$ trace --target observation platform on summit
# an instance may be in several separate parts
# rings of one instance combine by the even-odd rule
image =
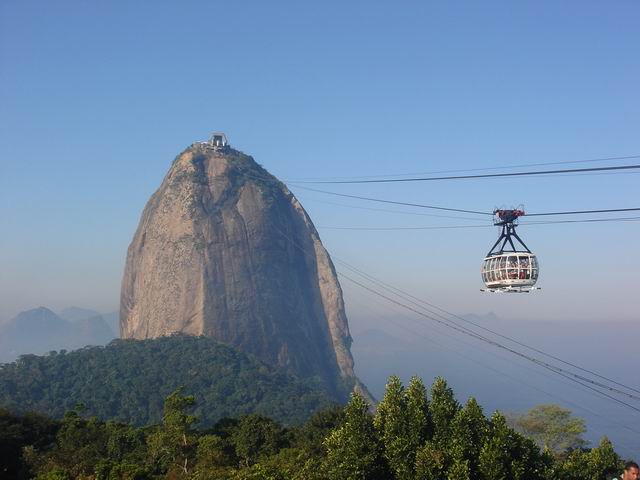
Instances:
[[[197,142],[197,144],[205,148],[209,148],[218,151],[227,151],[230,147],[226,135],[222,132],[213,132],[210,137],[208,141],[201,142]]]

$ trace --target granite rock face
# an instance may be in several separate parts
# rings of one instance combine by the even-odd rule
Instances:
[[[284,367],[301,377],[319,377],[337,398],[344,399],[353,388],[367,394],[355,376],[350,348],[351,340],[340,287],[333,264],[305,210],[286,187],[248,156],[228,147],[218,149],[202,144],[194,144],[176,158],[160,187],[148,201],[128,252],[121,293],[120,329],[122,338],[145,339],[179,333],[210,336],[254,355],[270,364]]]

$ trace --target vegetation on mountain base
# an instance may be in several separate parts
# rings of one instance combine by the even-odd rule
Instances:
[[[71,352],[53,352],[46,356],[23,355],[14,363],[0,365],[0,405],[14,412],[35,411],[59,419],[79,402],[85,405],[87,415],[97,417],[102,420],[115,420],[140,426],[161,422],[164,398],[181,385],[198,399],[194,412],[203,427],[209,427],[223,417],[236,417],[251,413],[259,413],[287,425],[303,423],[316,411],[334,403],[319,381],[299,379],[211,338],[175,335],[149,340],[115,340],[105,347],[91,347]]]
[[[40,480],[101,479],[135,479],[328,480],[444,480],[602,480],[621,469],[621,460],[605,437],[594,449],[576,449],[554,455],[509,427],[504,416],[497,412],[487,419],[473,397],[461,406],[443,379],[436,379],[428,394],[421,380],[413,378],[406,389],[396,377],[391,377],[384,397],[373,416],[363,398],[355,393],[346,407],[332,407],[317,413],[301,426],[286,428],[266,417],[256,414],[222,419],[211,428],[196,431],[197,418],[190,412],[196,407],[196,399],[178,388],[165,399],[162,424],[141,428],[83,417],[82,407],[71,410],[56,425],[41,417],[19,417],[0,410],[0,445],[2,449],[21,447],[22,455],[18,460],[2,466],[15,478],[35,478]],[[12,436],[3,432],[17,432]]]

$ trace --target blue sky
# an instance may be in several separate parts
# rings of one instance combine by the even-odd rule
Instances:
[[[0,5],[0,213],[4,227],[0,236],[0,320],[41,304],[58,309],[72,304],[107,311],[116,309],[126,250],[146,201],[159,185],[174,156],[195,140],[205,139],[212,130],[225,130],[233,146],[247,153],[281,179],[414,173],[640,154],[640,66],[638,61],[640,4],[634,1],[498,2],[374,2],[77,2],[8,1]],[[292,188],[315,222],[330,253],[411,292],[457,312],[493,312],[508,319],[637,320],[637,279],[640,257],[634,249],[640,228],[638,223],[523,226],[520,232],[540,258],[542,291],[530,296],[498,296],[480,294],[480,263],[499,232],[492,228],[384,232],[336,230],[327,227],[437,226],[476,222],[358,209],[383,207]],[[325,187],[338,192],[469,209],[492,210],[495,206],[524,204],[530,212],[638,206],[638,174],[554,178]],[[356,314],[366,297],[344,284],[348,305]]]

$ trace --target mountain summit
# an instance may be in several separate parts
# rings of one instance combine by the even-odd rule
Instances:
[[[256,356],[269,364],[284,367],[301,377],[319,377],[335,397],[344,400],[352,389],[363,389],[354,374],[350,335],[342,295],[333,264],[305,210],[290,191],[249,156],[229,147],[224,137],[214,135],[210,142],[193,144],[176,158],[161,185],[147,203],[128,252],[121,293],[120,327],[123,338],[145,339],[179,333],[209,336]]]

